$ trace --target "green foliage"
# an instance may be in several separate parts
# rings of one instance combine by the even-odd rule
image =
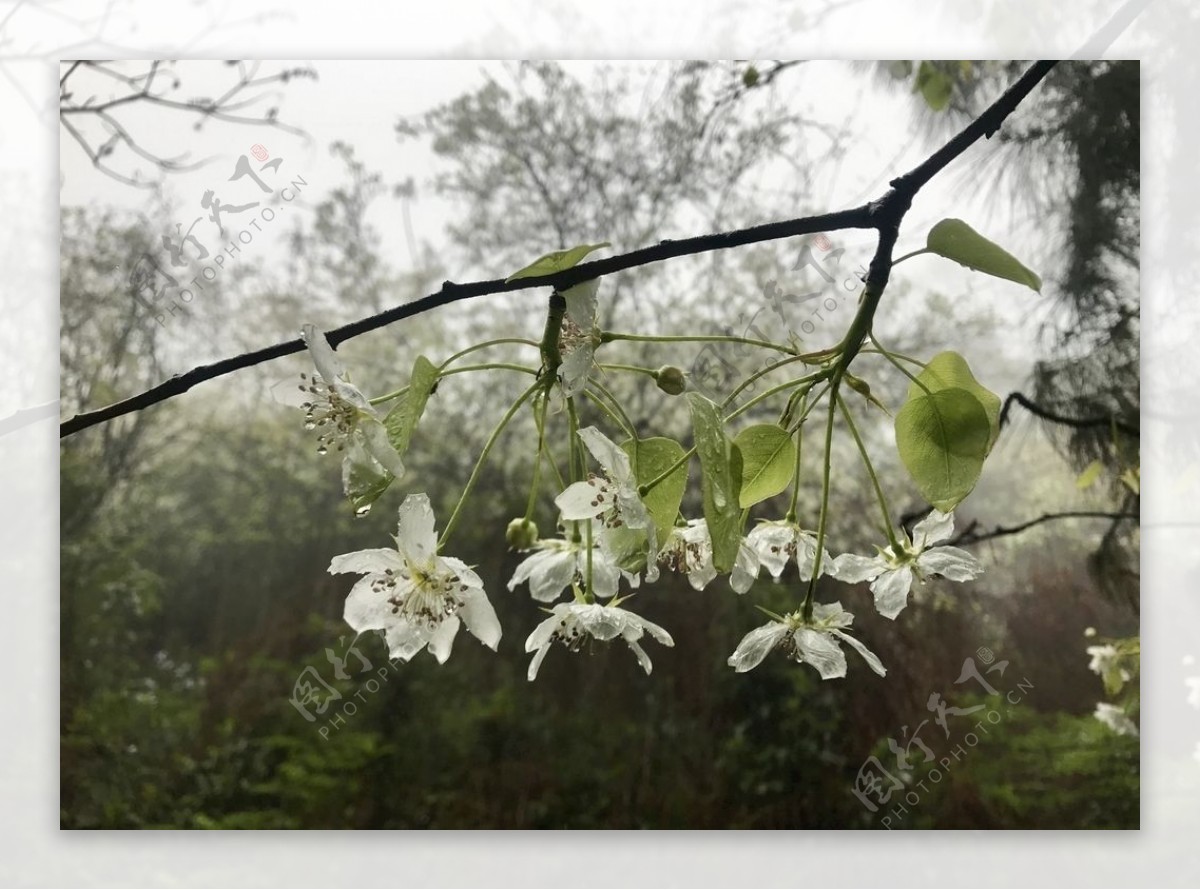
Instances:
[[[724,421],[717,406],[711,401],[698,393],[687,393],[687,399],[692,419],[696,448],[702,472],[702,494],[704,513],[713,545],[713,564],[718,572],[728,572],[736,559],[741,535],[742,521],[740,503],[740,487],[742,476],[739,453],[733,449],[725,430]]]
[[[787,488],[794,475],[796,456],[796,446],[792,436],[785,430],[776,424],[758,424],[741,430],[734,438],[732,444],[733,451],[739,456],[734,465],[740,465],[739,505],[743,508],[747,508],[778,494]]]
[[[621,447],[629,455],[634,475],[639,485],[646,485],[658,479],[685,456],[685,449],[676,441],[662,436],[623,442]],[[685,460],[678,468],[647,492],[643,500],[655,523],[659,542],[664,541],[674,525],[687,485],[690,467]]]
[[[931,110],[939,112],[947,108],[953,95],[954,83],[952,78],[929,61],[920,61],[913,87],[913,92],[919,92]]]
[[[927,250],[956,262],[968,268],[996,277],[1012,281],[1040,292],[1042,279],[1002,248],[980,235],[960,219],[944,219],[936,224],[929,232],[927,238]]]
[[[987,724],[987,733],[977,733],[980,742],[947,769],[942,766],[939,781],[933,781],[932,770],[941,767],[937,760],[924,765],[922,753],[914,747],[911,760],[914,767],[905,785],[921,799],[893,829],[980,829],[995,828],[1092,829],[1129,829],[1139,827],[1139,747],[1136,739],[1115,735],[1091,715],[1046,714],[1029,707],[1016,707],[997,724]],[[875,751],[883,764],[895,763],[884,742]],[[872,826],[880,827],[876,816]]]
[[[991,429],[985,408],[975,395],[962,388],[949,388],[928,393],[918,390],[917,397],[910,397],[895,416],[895,428],[897,446],[901,459],[918,489],[930,504],[943,512],[949,512],[968,495],[978,481],[988,451]]]
[[[526,278],[550,275],[567,270],[575,266],[590,253],[602,248],[611,246],[609,242],[602,242],[593,244],[585,244],[546,254],[509,276],[506,281],[510,281]]]
[[[988,443],[989,452],[999,434],[999,418],[1002,405],[1000,398],[977,381],[965,359],[957,352],[947,351],[938,354],[930,360],[914,382],[910,383],[908,394],[909,399],[918,397],[925,392],[934,392],[954,388],[966,390],[978,399],[987,416],[991,431]]]

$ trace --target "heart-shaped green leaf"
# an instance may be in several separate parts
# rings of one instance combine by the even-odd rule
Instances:
[[[943,219],[932,228],[927,237],[927,249],[931,252],[952,260],[966,267],[1021,284],[1040,292],[1042,282],[1039,276],[1002,248],[979,234],[960,219]]]
[[[743,509],[765,500],[785,490],[792,479],[795,469],[796,447],[791,435],[776,424],[759,424],[744,429],[733,439],[733,449],[740,455],[741,473],[739,503]]]
[[[671,439],[663,437],[655,437],[636,441],[628,440],[620,446],[629,455],[634,475],[639,485],[645,485],[657,479],[681,459],[686,453],[682,445]],[[686,461],[646,493],[643,500],[655,523],[660,547],[673,527],[687,486],[689,467]]]
[[[919,91],[929,107],[934,111],[942,111],[948,106],[952,96],[954,83],[950,76],[928,61],[921,61],[914,84],[914,91]]]
[[[936,355],[917,377],[917,382],[910,383],[908,394],[909,399],[922,395],[926,389],[933,392],[954,388],[964,389],[972,394],[980,401],[987,415],[990,427],[988,446],[989,452],[999,433],[999,419],[1001,408],[1001,399],[977,381],[972,373],[966,360],[958,353],[948,351]]]
[[[686,395],[692,419],[696,448],[702,472],[702,496],[705,516],[713,547],[713,563],[718,572],[730,572],[736,559],[741,539],[741,512],[739,492],[741,474],[739,454],[732,449],[720,411],[714,403],[700,394],[693,392]]]
[[[508,276],[507,281],[554,274],[574,267],[588,254],[598,249],[611,246],[608,241],[594,244],[586,244],[546,254],[527,266]]]
[[[898,450],[901,458],[917,487],[930,504],[942,512],[949,512],[969,494],[978,480],[987,454],[991,429],[984,406],[974,394],[962,388],[949,388],[928,394],[922,393],[906,402],[896,416],[895,429]]]

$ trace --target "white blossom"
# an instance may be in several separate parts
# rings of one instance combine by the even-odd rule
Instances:
[[[1126,715],[1123,709],[1110,703],[1097,703],[1094,717],[1118,735],[1128,735],[1136,737],[1139,735],[1138,729],[1131,719]]]
[[[1086,650],[1091,659],[1089,666],[1089,670],[1101,677],[1105,676],[1115,665],[1118,658],[1118,652],[1115,646],[1108,644],[1097,646],[1089,646]]]
[[[839,602],[815,605],[811,620],[806,621],[800,611],[778,618],[747,633],[727,661],[738,673],[756,668],[773,649],[780,648],[790,657],[801,663],[808,663],[817,669],[822,679],[840,678],[845,676],[847,665],[840,643],[847,643],[859,653],[875,673],[883,677],[887,672],[878,657],[861,643],[842,630],[853,622],[853,615],[843,610]]]
[[[597,295],[600,279],[591,279],[561,292],[567,306],[561,327],[559,343],[562,363],[558,371],[563,395],[569,397],[575,395],[584,389],[594,363],[594,354],[599,341],[597,318]]]
[[[583,536],[577,530],[563,538],[540,539],[529,549],[533,552],[518,565],[507,586],[510,591],[527,582],[533,599],[542,602],[553,602],[567,588],[576,583],[586,587],[589,548]],[[634,586],[638,584],[637,576],[621,570],[601,545],[601,523],[592,520],[591,591],[597,598],[610,599],[617,594],[619,583],[622,576]],[[567,523],[578,530],[579,523]]]
[[[746,535],[745,542],[757,557],[760,564],[765,567],[776,581],[780,578],[789,561],[796,561],[801,581],[811,580],[817,551],[817,538],[793,522],[782,520],[761,522]],[[830,573],[832,560],[827,551],[822,550],[822,572]]]
[[[850,584],[869,580],[877,611],[892,620],[904,609],[914,580],[922,583],[929,577],[941,577],[960,582],[972,580],[982,575],[983,568],[975,557],[963,550],[949,546],[930,546],[950,537],[953,531],[953,515],[935,510],[914,527],[912,542],[900,532],[900,552],[896,554],[891,546],[880,549],[874,558],[845,553],[837,558],[829,574]]]
[[[664,646],[673,647],[674,643],[669,633],[658,625],[615,605],[577,602],[554,605],[549,617],[535,628],[526,641],[525,652],[535,652],[528,669],[528,680],[534,680],[545,657],[554,642],[560,642],[572,651],[578,651],[588,637],[603,643],[620,637],[630,647],[646,674],[651,674],[652,666],[650,659],[638,641],[647,633]]]
[[[327,570],[331,573],[355,573],[364,575],[354,586],[345,602],[344,619],[356,631],[383,630],[391,657],[407,661],[425,646],[440,663],[446,662],[461,622],[484,644],[495,651],[501,636],[500,625],[478,575],[458,558],[438,556],[434,516],[427,494],[410,494],[400,506],[395,549],[368,549],[335,557]]]
[[[677,573],[686,573],[690,584],[697,592],[702,590],[719,574],[714,566],[711,537],[705,518],[689,520],[687,525],[673,528],[659,554],[660,561]],[[739,549],[730,578],[730,586],[739,594],[747,592],[757,578],[759,569],[759,558],[744,538],[739,544]]]
[[[302,329],[304,339],[317,372],[310,378],[303,374],[301,387],[310,397],[302,406],[305,412],[305,428],[318,431],[318,453],[325,454],[333,450],[343,455],[343,486],[348,495],[351,490],[352,474],[364,473],[370,476],[383,476],[386,471],[400,478],[405,471],[401,457],[391,443],[386,428],[374,408],[360,390],[352,384],[342,364],[324,336],[312,324],[305,324]]]
[[[655,581],[658,577],[656,528],[651,515],[639,496],[638,485],[629,457],[622,449],[592,426],[577,431],[579,438],[604,470],[604,478],[591,474],[586,481],[574,482],[554,499],[564,521],[599,520],[603,526],[600,533],[601,545],[615,558],[625,545],[616,543],[626,529],[641,534],[645,540],[646,562],[645,571],[647,581]]]

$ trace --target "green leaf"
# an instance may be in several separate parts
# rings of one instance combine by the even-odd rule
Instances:
[[[964,389],[976,397],[984,407],[991,430],[988,442],[989,452],[999,434],[999,420],[1002,404],[1000,398],[978,382],[972,373],[966,360],[958,353],[947,351],[934,357],[916,379],[927,389],[933,392],[954,388]],[[909,400],[925,392],[919,384],[910,382],[908,393]]]
[[[609,242],[579,245],[568,249],[549,253],[539,258],[532,263],[509,276],[505,281],[511,281],[523,278],[538,277],[564,271],[577,265],[585,256],[598,249],[611,246]]]
[[[1042,283],[1039,276],[1002,248],[980,235],[960,219],[944,219],[937,223],[930,231],[927,237],[927,249],[931,252],[952,260],[971,269],[1024,285],[1040,293]]]
[[[950,76],[943,72],[930,62],[926,61],[921,61],[914,84],[914,91],[919,91],[930,108],[935,111],[943,111],[949,104],[952,95],[954,83]]]
[[[422,415],[430,395],[438,379],[438,369],[423,354],[415,360],[408,390],[383,420],[393,447],[403,457],[410,443],[411,438]]]
[[[796,446],[790,434],[780,426],[773,424],[760,424],[743,429],[733,440],[733,449],[740,455],[741,471],[739,501],[740,507],[744,509],[785,491],[795,472]]]
[[[1103,471],[1104,466],[1101,460],[1094,460],[1080,473],[1075,482],[1077,489],[1082,490],[1088,489],[1096,482]]]
[[[732,569],[740,545],[742,523],[739,490],[741,476],[740,453],[734,450],[725,431],[724,421],[718,408],[713,402],[698,393],[693,392],[686,395],[692,419],[696,446],[702,473],[702,496],[705,514],[713,548],[713,563],[718,572],[726,572]]]
[[[922,392],[905,403],[896,416],[895,429],[898,450],[903,463],[922,494],[932,506],[943,512],[949,512],[969,494],[979,478],[988,449],[990,426],[985,408],[974,394],[962,388],[947,388],[928,395]]]
[[[687,453],[680,443],[666,437],[655,437],[636,441],[628,440],[620,446],[629,455],[635,477],[639,485],[645,485],[655,480],[681,459]],[[673,527],[687,486],[690,465],[685,462],[648,492],[643,500],[655,523],[660,547]]]

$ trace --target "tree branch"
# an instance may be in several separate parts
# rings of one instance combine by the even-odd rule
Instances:
[[[1136,437],[1140,436],[1140,429],[1114,416],[1100,416],[1085,418],[1070,418],[1040,406],[1020,392],[1012,392],[1006,398],[999,417],[999,426],[1003,427],[1008,420],[1012,404],[1017,403],[1034,415],[1058,424],[1075,428],[1110,427],[1114,426],[1131,436]]]
[[[996,538],[1018,534],[1028,529],[1047,522],[1075,518],[1105,519],[1117,522],[1124,520],[1139,521],[1141,516],[1137,513],[1123,512],[1088,511],[1066,511],[1045,514],[1015,526],[998,526],[988,531],[977,531],[978,522],[973,520],[958,534],[944,544],[949,545],[969,545]]]
[[[891,273],[892,253],[901,222],[915,195],[927,182],[980,138],[990,137],[1057,62],[1037,61],[988,108],[919,166],[890,182],[890,190],[877,200],[855,208],[727,232],[666,241],[624,254],[586,263],[560,273],[508,282],[501,279],[460,284],[446,280],[438,292],[326,333],[333,348],[346,340],[445,305],[477,297],[547,286],[561,290],[587,280],[663,260],[807,234],[858,228],[876,228],[879,233],[878,245],[868,271],[864,300],[843,342],[845,347],[841,364],[846,367],[860,349]],[[95,411],[79,414],[60,424],[60,438],[180,395],[199,383],[284,356],[301,352],[305,346],[299,338],[193,369],[137,395]]]

